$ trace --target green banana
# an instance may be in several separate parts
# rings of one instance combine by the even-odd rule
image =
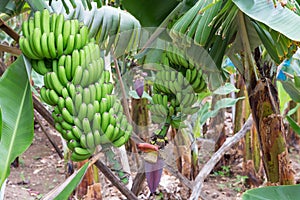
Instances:
[[[88,118],[83,118],[82,121],[83,133],[86,134],[90,132],[91,132],[91,127],[90,122]]]
[[[48,34],[50,31],[50,14],[48,10],[46,9],[44,9],[41,14],[41,29],[42,33],[44,33]]]
[[[33,47],[35,54],[42,58],[44,57],[43,54],[43,53],[41,45],[41,38],[42,34],[40,28],[35,28],[33,32],[32,37],[31,39],[33,40],[32,43],[33,43]]]
[[[84,117],[85,119],[87,112],[87,104],[83,103],[80,105],[80,106],[77,117],[81,120],[83,120]]]
[[[91,150],[95,149],[95,145],[94,136],[92,132],[88,132],[86,136],[86,140],[88,149],[93,149]]]
[[[50,32],[48,36],[48,41],[47,39],[48,45],[48,46],[51,58],[54,59],[57,57],[57,54],[55,46],[55,36],[53,32]]]
[[[71,21],[69,20],[65,20],[64,22],[62,36],[63,34],[63,45],[64,49],[66,48],[67,44],[68,38],[71,32]]]

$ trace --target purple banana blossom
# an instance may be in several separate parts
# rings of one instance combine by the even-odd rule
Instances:
[[[149,188],[151,193],[154,193],[159,184],[162,174],[164,163],[163,159],[159,157],[158,158],[156,163],[153,163],[145,161],[145,172],[148,185]]]
[[[139,78],[135,80],[134,84],[134,88],[136,91],[139,97],[141,98],[143,94],[144,88],[144,79]]]

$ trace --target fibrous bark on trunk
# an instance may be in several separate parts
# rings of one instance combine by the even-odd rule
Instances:
[[[268,78],[265,79],[257,81],[256,87],[253,91],[249,96],[249,98],[253,116],[259,136],[261,149],[262,151],[264,168],[267,176],[268,181],[272,183],[289,184],[294,184],[294,175],[290,165],[289,160],[286,144],[285,135],[285,131],[282,119],[278,111],[279,110],[278,95],[276,89]]]

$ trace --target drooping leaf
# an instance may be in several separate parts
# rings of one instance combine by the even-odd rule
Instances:
[[[49,7],[47,3],[43,0],[26,0],[27,2],[30,6],[32,10],[36,11],[40,10],[41,11],[46,8],[47,9],[49,9]]]
[[[300,197],[300,185],[286,185],[282,186],[271,186],[259,188],[252,189],[248,190],[243,194],[242,199],[245,200],[290,200],[299,199]]]
[[[280,100],[280,111],[282,114],[288,105],[288,103],[291,99],[287,92],[286,91],[283,87],[281,82],[279,81],[277,81],[278,96]]]
[[[298,88],[297,89],[293,81],[289,79],[285,81],[283,81],[281,82],[283,87],[287,93],[288,93],[292,100],[296,102],[300,102],[300,92]]]
[[[59,185],[47,194],[45,196],[43,199],[46,200],[55,200],[68,199],[71,194],[77,186],[81,181],[83,177],[86,173],[89,165],[89,162],[86,162],[81,168],[75,172],[70,176],[61,184]]]
[[[221,99],[216,103],[214,108],[213,110],[209,110],[209,103],[207,103],[203,106],[201,107],[199,112],[198,115],[200,118],[200,124],[201,126],[205,123],[207,119],[214,117],[218,114],[219,110],[223,109],[224,108],[230,107],[236,104],[238,100],[244,99],[244,97],[241,97],[237,98],[225,98]]]
[[[288,120],[289,124],[291,127],[295,132],[296,133],[299,135],[300,135],[300,127],[292,117],[288,116],[286,116],[287,120]]]
[[[299,90],[300,88],[300,76],[299,76],[296,74],[294,74],[294,79],[295,85]]]
[[[113,47],[115,57],[119,57],[134,50],[138,49],[140,34],[140,24],[138,20],[134,18],[131,14],[123,10],[118,9],[110,6],[102,6],[101,8],[97,8],[95,4],[92,4],[92,9],[85,9],[80,0],[75,0],[77,7],[74,9],[70,7],[70,13],[66,14],[64,8],[60,2],[52,2],[51,7],[55,13],[63,13],[66,19],[77,19],[85,24],[89,29],[89,37],[95,39],[102,49],[106,50],[107,53],[111,51],[111,47]]]
[[[279,3],[275,9],[273,1],[260,0],[250,0],[246,1],[242,0],[232,0],[239,8],[243,12],[250,17],[265,24],[271,28],[281,33],[291,39],[296,41],[300,41],[300,34],[299,36],[300,28],[299,24],[300,22],[300,17],[295,13],[287,8],[283,8]]]
[[[23,7],[26,2],[25,0],[14,1],[8,0],[1,0],[0,3],[0,13],[4,13],[10,15],[12,15],[20,13]]]
[[[171,12],[178,4],[180,2],[176,0],[164,0],[166,1],[154,0],[150,1],[146,0],[123,0],[122,3],[125,9],[138,19],[143,27],[157,27]]]
[[[230,94],[232,92],[237,92],[240,90],[236,88],[233,84],[229,83],[225,83],[224,85],[220,87],[212,93],[215,93],[213,94],[225,95]]]
[[[2,131],[0,145],[0,156],[1,160],[0,165],[0,186],[9,174],[10,170],[10,165],[16,157],[20,155],[28,148],[32,141],[34,128],[33,123],[33,108],[31,92],[28,77],[23,59],[23,56],[20,56],[4,73],[0,80],[0,104],[2,112]]]
[[[0,106],[0,140],[1,142],[2,128],[2,111]]]

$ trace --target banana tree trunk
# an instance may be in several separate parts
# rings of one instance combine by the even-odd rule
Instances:
[[[268,181],[272,183],[289,184],[294,184],[294,175],[290,165],[288,153],[286,145],[285,132],[282,116],[278,112],[279,108],[278,97],[277,91],[269,79],[259,80],[256,85],[256,86],[249,96],[249,99],[252,111],[254,121],[255,121],[260,141],[261,148],[263,156],[263,162]]]
[[[283,124],[283,120],[280,114],[279,109],[278,94],[276,89],[271,80],[270,74],[267,73],[270,68],[269,63],[263,63],[261,59],[261,51],[258,47],[254,51],[254,56],[252,53],[250,43],[243,13],[240,10],[238,14],[239,29],[239,33],[242,39],[241,42],[243,47],[243,51],[241,54],[245,71],[244,71],[243,76],[247,89],[249,101],[254,122],[255,122],[261,149],[264,169],[266,173],[267,179],[271,184],[294,184],[294,174],[290,164],[290,162],[286,145],[285,133],[285,129]],[[258,69],[259,73],[255,70]]]

